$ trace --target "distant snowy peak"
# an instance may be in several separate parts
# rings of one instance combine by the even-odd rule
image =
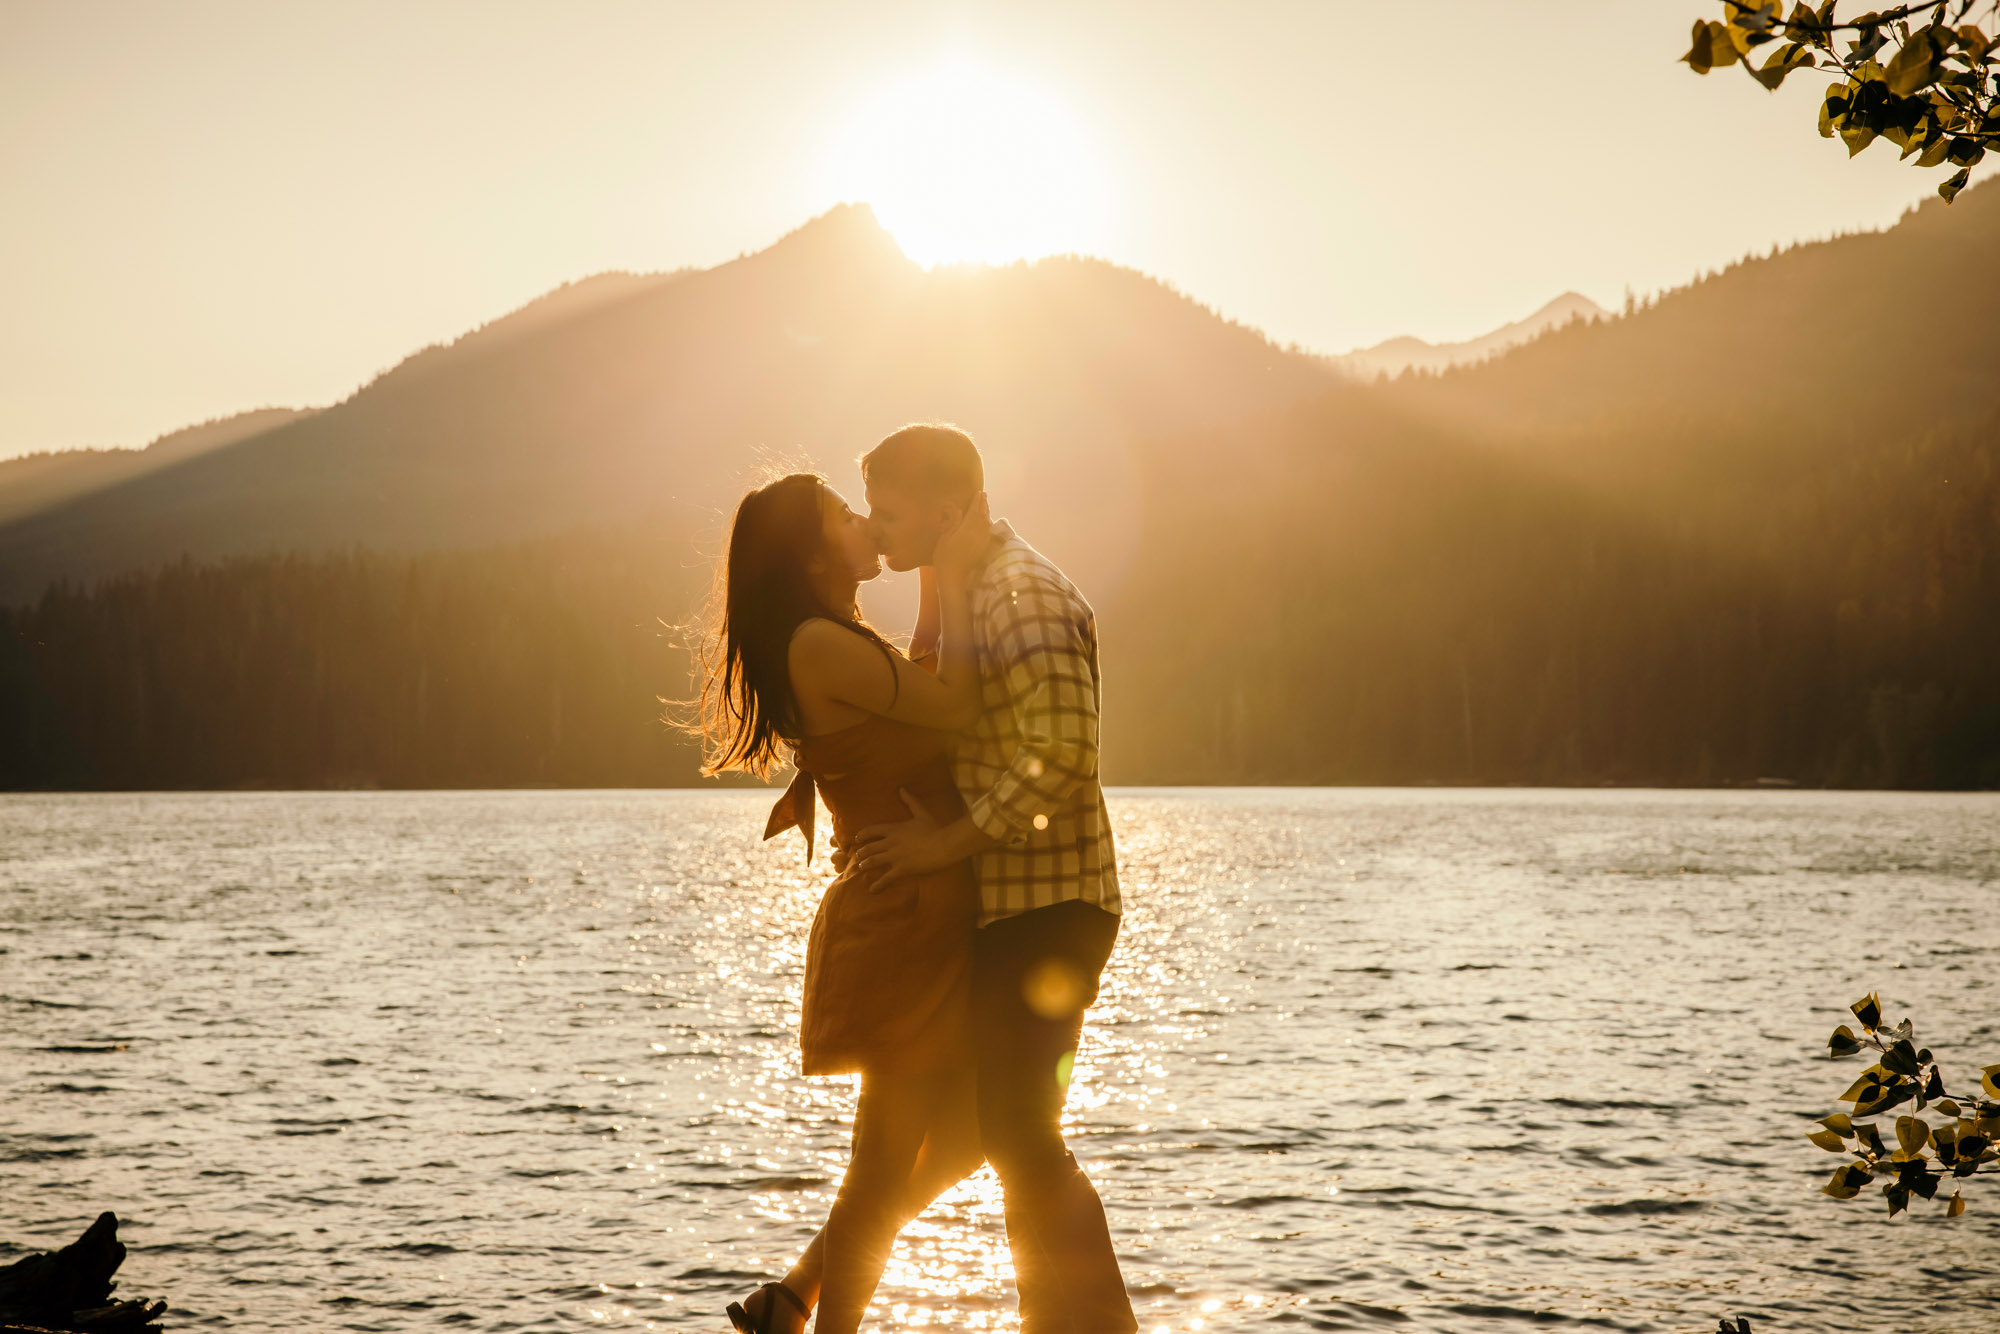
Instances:
[[[1408,369],[1435,371],[1480,361],[1537,338],[1545,332],[1579,318],[1587,320],[1609,317],[1611,313],[1589,298],[1575,292],[1567,292],[1550,301],[1530,315],[1477,338],[1455,343],[1435,344],[1410,336],[1398,337],[1373,346],[1328,358],[1339,370],[1357,379],[1372,380],[1384,374],[1393,377]]]

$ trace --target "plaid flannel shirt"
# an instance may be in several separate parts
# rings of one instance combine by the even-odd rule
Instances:
[[[973,822],[997,843],[976,859],[981,902],[980,925],[1068,900],[1083,900],[1114,914],[1121,912],[1112,833],[1098,777],[1100,677],[1094,612],[1061,571],[1000,521],[993,526],[998,546],[972,580],[969,599],[982,694],[982,714],[956,750],[956,780]]]

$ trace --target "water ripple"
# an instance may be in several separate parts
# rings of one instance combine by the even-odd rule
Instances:
[[[1995,1323],[1997,1211],[1899,1220],[1817,1196],[1823,1157],[1800,1137],[1842,1080],[1812,1053],[1842,1001],[1876,985],[1946,1053],[1991,1050],[2000,802],[1989,796],[1776,793],[1157,791],[1114,794],[1130,913],[1082,1054],[1069,1122],[1079,1157],[1099,1183],[1145,1334],[1301,1326],[1318,1329],[1710,1331],[1724,1313],[1776,1330],[1965,1330]],[[0,1246],[64,1242],[106,1206],[129,1218],[125,1286],[174,1298],[173,1324],[260,1329],[720,1328],[720,1303],[784,1266],[823,1216],[845,1160],[852,1081],[800,1078],[794,1044],[805,929],[824,878],[785,843],[758,844],[760,793],[23,795],[0,804]],[[1017,1330],[997,1183],[984,1172],[949,1193],[902,1238],[876,1306],[885,1327]],[[1903,925],[1853,929],[1888,902]],[[1895,1270],[1904,1301],[1866,1279]]]

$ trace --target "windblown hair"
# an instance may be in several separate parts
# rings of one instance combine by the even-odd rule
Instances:
[[[909,424],[886,437],[860,459],[859,464],[865,482],[880,481],[965,500],[984,489],[983,461],[972,436],[948,423]]]
[[[703,742],[705,776],[738,769],[761,779],[789,757],[780,752],[800,742],[803,734],[789,672],[789,647],[794,634],[805,621],[817,617],[831,620],[874,642],[893,663],[893,649],[872,626],[828,607],[815,586],[809,566],[824,550],[823,504],[826,482],[816,474],[794,472],[749,492],[737,506],[699,656],[701,683],[695,729]]]

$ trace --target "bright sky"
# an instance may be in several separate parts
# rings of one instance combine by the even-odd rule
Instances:
[[[1942,176],[1898,166],[1884,147],[1851,164],[1811,126],[1822,75],[1767,96],[1735,69],[1700,79],[1675,62],[1707,0],[1218,3],[703,3],[426,0],[328,5],[0,0],[0,455],[80,444],[138,444],[174,427],[256,406],[330,403],[423,344],[450,338],[563,282],[604,270],[706,266],[758,248],[842,199],[868,199],[915,259],[929,261],[1081,251],[1144,270],[1279,339],[1334,352],[1406,332],[1441,341],[1483,333],[1572,288],[1610,305],[1786,241],[1890,223]]]

